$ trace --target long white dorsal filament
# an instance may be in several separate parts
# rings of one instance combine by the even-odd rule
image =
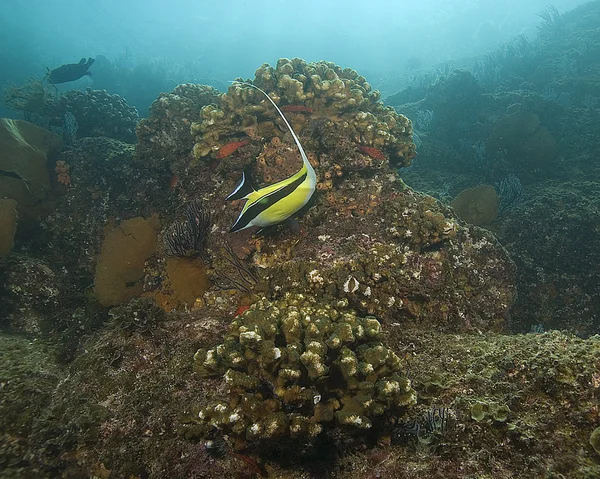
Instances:
[[[299,140],[291,126],[282,112],[277,105],[269,95],[264,91],[258,87],[250,83],[237,81],[234,81],[233,84],[249,86],[261,92],[271,102],[278,112],[292,135],[295,142],[299,150],[304,163],[309,167],[311,166],[306,155],[304,150]]]

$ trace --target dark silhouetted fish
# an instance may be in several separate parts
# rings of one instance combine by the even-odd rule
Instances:
[[[87,59],[82,58],[80,62],[76,64],[65,64],[53,70],[49,70],[46,77],[51,84],[56,84],[74,81],[79,79],[84,76],[91,76],[91,74],[88,70],[95,61],[92,57]]]

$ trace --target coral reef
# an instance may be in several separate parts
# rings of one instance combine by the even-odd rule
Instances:
[[[417,401],[407,379],[401,375],[401,359],[381,343],[382,332],[380,323],[373,317],[360,318],[341,304],[331,306],[300,295],[287,295],[283,299],[274,303],[264,300],[258,302],[232,323],[222,345],[195,353],[197,368],[204,376],[223,375],[229,391],[227,401],[209,405],[198,412],[199,431],[211,437],[214,429],[225,435],[234,449],[244,449],[254,443],[294,438],[315,439],[330,422],[360,430],[368,430],[387,413],[400,413]]]
[[[313,151],[318,143],[321,155],[327,158],[331,165],[336,164],[344,168],[347,161],[362,159],[362,163],[369,163],[369,155],[355,151],[361,145],[377,149],[394,165],[407,166],[415,155],[414,146],[411,141],[412,127],[408,119],[380,102],[379,92],[373,89],[363,77],[353,70],[341,68],[330,62],[309,63],[297,58],[292,60],[281,58],[274,69],[266,63],[256,71],[255,84],[269,93],[288,115],[294,130],[302,137],[307,134],[311,137],[306,146]],[[194,157],[200,159],[216,154],[231,141],[247,138],[252,144],[252,149],[256,151],[260,138],[282,138],[285,130],[271,108],[261,97],[259,92],[235,85],[219,98],[218,106],[210,105],[202,108],[199,121],[192,123],[192,132],[195,136]]]
[[[202,85],[183,85],[157,99],[150,118],[137,125],[140,142],[135,146],[95,135],[112,135],[132,142],[133,111],[101,91],[49,97],[35,85],[12,95],[21,109],[34,108],[49,127],[67,124],[67,106],[74,111],[67,149],[45,162],[49,185],[39,203],[51,200],[53,210],[30,235],[20,229],[16,249],[0,258],[0,326],[35,339],[1,337],[0,466],[8,477],[252,477],[445,477],[545,477],[551,475],[584,479],[600,476],[598,396],[600,349],[598,338],[583,339],[559,332],[506,336],[493,332],[566,327],[584,336],[598,331],[597,258],[597,147],[597,49],[588,41],[572,65],[566,53],[541,52],[538,73],[523,69],[516,78],[498,80],[504,89],[484,92],[471,73],[445,71],[435,82],[398,96],[416,102],[397,109],[415,120],[422,141],[420,161],[412,165],[415,149],[411,121],[380,103],[378,93],[356,72],[328,63],[286,59],[258,68],[254,83],[267,91],[295,128],[318,175],[318,191],[298,220],[261,231],[229,232],[241,204],[225,200],[245,172],[263,186],[296,172],[301,162],[289,134],[267,101],[252,90],[233,85],[224,95]],[[493,224],[508,252],[491,233],[470,223],[487,223],[406,186],[409,179],[444,200],[473,185],[495,184],[517,172],[522,201],[503,211]],[[578,91],[571,96],[542,77],[563,62],[563,83]],[[568,172],[571,184],[537,184],[541,175],[556,178]],[[485,212],[498,211],[498,201],[488,186]],[[60,348],[50,353],[39,338],[53,337]],[[547,44],[573,43],[558,30]],[[159,227],[167,227],[172,242],[160,246]],[[186,205],[202,205],[203,217]],[[20,181],[12,171],[0,178]],[[90,289],[96,274],[96,296]],[[212,440],[198,444],[198,435]]]
[[[151,106],[149,117],[144,119],[139,122],[136,129],[138,140],[138,144],[136,148],[136,160],[146,167],[161,169],[170,168],[174,173],[182,172],[192,159],[191,154],[194,143],[190,130],[192,123],[198,119],[201,109],[205,106],[217,102],[219,92],[210,86],[191,84],[183,84],[178,86],[171,93],[161,93]]]
[[[111,94],[104,90],[94,90],[88,87],[85,91],[71,90],[61,95],[53,94],[51,89],[38,80],[33,79],[20,86],[14,86],[7,89],[4,94],[4,103],[9,107],[22,113],[26,119],[46,128],[53,130],[62,135],[66,144],[71,144],[75,138],[104,136],[131,143],[136,141],[135,130],[139,117],[136,108],[129,106],[125,99],[116,94]]]
[[[271,184],[297,171],[300,163],[297,150],[271,107],[250,89],[234,86],[213,104],[202,107],[199,120],[192,124],[196,162],[183,165],[171,156],[165,157],[164,141],[145,141],[138,149],[138,159],[167,157],[172,171],[177,171],[176,194],[182,203],[201,198],[214,221],[206,245],[210,261],[209,276],[219,289],[237,289],[244,295],[255,292],[270,298],[280,298],[286,293],[308,293],[334,300],[345,299],[362,314],[375,314],[384,321],[423,322],[450,330],[481,329],[501,329],[515,293],[511,283],[514,272],[512,262],[491,236],[459,225],[451,211],[428,196],[416,194],[400,181],[394,168],[409,164],[414,154],[410,121],[379,102],[378,96],[356,72],[323,62],[313,64],[298,60],[281,59],[275,68],[265,65],[257,70],[255,82],[276,100],[297,132],[318,175],[317,193],[299,222],[296,233],[282,225],[252,239],[250,230],[232,236],[228,232],[238,214],[238,204],[225,201],[245,171],[260,185]],[[179,132],[187,116],[177,119],[177,102],[170,114],[142,125],[146,138],[160,138],[160,133],[150,131],[155,125],[167,132]],[[212,292],[207,302],[229,304],[230,292]],[[259,274],[239,275],[254,268]],[[174,93],[168,99],[173,101],[179,97]]]
[[[361,442],[361,435],[339,435],[339,427],[324,432],[331,445],[317,444],[317,453],[302,462],[302,441],[298,442],[294,465],[278,462],[279,444],[272,444],[273,458],[259,459],[269,478],[301,478],[310,474],[333,478],[383,477],[416,479],[424,477],[459,479],[468,476],[485,478],[542,477],[551,469],[568,478],[583,479],[599,475],[600,461],[589,439],[600,424],[597,402],[600,385],[597,368],[600,352],[598,337],[585,340],[560,332],[508,336],[486,333],[479,335],[457,335],[392,326],[384,333],[383,345],[402,360],[402,374],[409,378],[420,402],[407,410],[406,419],[426,417],[435,406],[443,407],[449,423],[437,429],[435,442],[399,442],[397,428],[382,429],[379,441]],[[9,420],[9,435],[1,444],[3,470],[21,477],[82,476],[92,474],[118,477],[143,476],[157,479],[169,474],[180,477],[197,470],[200,477],[215,478],[249,474],[250,466],[227,449],[212,458],[202,444],[187,439],[191,421],[199,422],[197,414],[229,393],[219,380],[207,379],[193,372],[191,357],[200,345],[208,350],[217,346],[230,319],[209,308],[183,315],[169,315],[159,322],[162,334],[150,334],[145,329],[108,327],[92,335],[85,343],[85,351],[62,374],[39,344],[13,337],[2,340],[2,382],[6,382],[0,402],[1,420]],[[273,309],[247,311],[255,319]],[[244,350],[251,351],[251,335],[246,334]],[[328,310],[324,303],[311,303],[313,308]],[[24,421],[15,421],[15,414],[27,414]],[[14,404],[30,406],[15,411]],[[329,401],[323,395],[317,405]],[[481,408],[486,414],[472,416]],[[310,400],[308,411],[317,406]],[[256,361],[258,353],[246,362]]]
[[[125,99],[115,94],[110,94],[105,90],[94,90],[88,87],[84,92],[77,90],[72,90],[59,97],[59,111],[55,112],[57,116],[63,117],[65,113],[70,112],[77,121],[79,137],[88,137],[103,136],[130,143],[134,143],[136,139],[135,130],[139,117],[137,109],[128,105]]]
[[[135,297],[140,296],[143,291],[143,283],[139,282],[143,278],[145,261],[156,251],[158,242],[157,237],[160,226],[158,217],[155,215],[148,219],[138,217],[123,221],[118,225],[107,225],[104,230],[104,238],[100,254],[97,260],[94,282],[94,292],[99,302],[104,306],[111,306],[124,303]]]
[[[9,199],[0,199],[0,256],[7,254],[12,249],[17,225],[16,201]]]

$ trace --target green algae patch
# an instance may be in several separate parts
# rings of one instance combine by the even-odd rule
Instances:
[[[471,406],[470,413],[471,411],[471,418],[476,421],[480,422],[484,420],[487,414],[488,408],[487,409],[487,404],[479,402],[477,402]]]
[[[112,306],[124,303],[135,297],[140,296],[144,290],[140,281],[143,276],[145,262],[157,249],[157,236],[160,227],[158,217],[155,215],[148,219],[138,217],[121,222],[118,226],[109,224],[104,231],[104,239],[101,252],[97,260],[94,284],[94,291],[99,302],[104,306]]]

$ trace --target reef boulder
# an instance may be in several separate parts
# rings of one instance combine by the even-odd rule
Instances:
[[[235,305],[230,298],[233,290],[250,297],[255,293],[272,301],[289,294],[310,294],[326,300],[344,300],[360,314],[374,315],[385,323],[414,322],[453,331],[502,329],[515,295],[513,262],[490,233],[458,222],[452,210],[429,196],[412,191],[399,179],[396,167],[409,164],[415,154],[411,121],[380,102],[379,95],[359,73],[325,62],[307,63],[299,59],[280,59],[275,68],[265,64],[257,70],[254,83],[264,89],[282,109],[299,138],[317,175],[317,190],[308,209],[294,228],[288,223],[267,229],[255,237],[252,230],[229,234],[243,203],[225,201],[246,171],[262,187],[288,177],[300,168],[301,160],[290,134],[260,92],[235,84],[212,105],[204,106],[191,128],[194,144],[191,162],[181,172],[177,192],[182,202],[201,197],[213,220],[207,243],[210,279],[215,287],[203,298],[208,304]],[[160,123],[162,129],[174,132],[180,119],[164,116]],[[157,144],[154,152],[147,155],[159,158],[164,148]],[[148,138],[161,133],[146,131]]]

